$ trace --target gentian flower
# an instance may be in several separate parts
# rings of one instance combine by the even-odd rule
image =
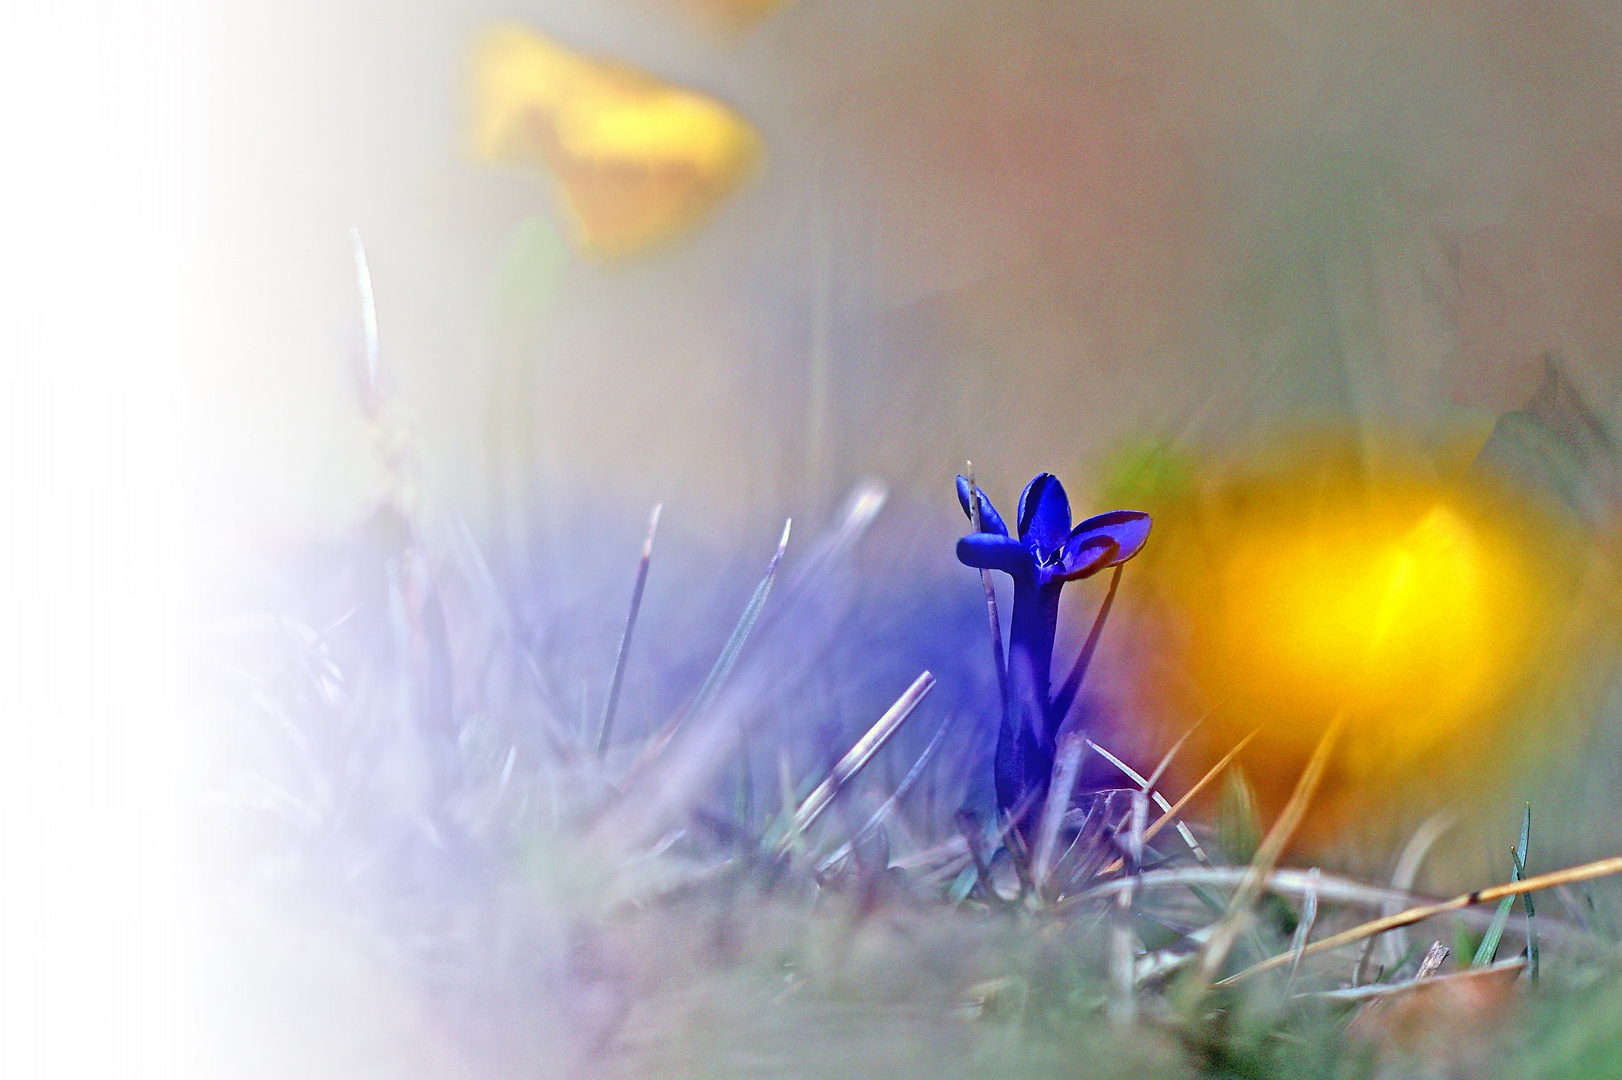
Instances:
[[[957,477],[958,496],[966,514],[973,520],[976,500],[981,530],[958,540],[957,558],[972,568],[1005,572],[1013,579],[1014,594],[1007,654],[1008,694],[994,761],[998,809],[1011,812],[1025,799],[1045,793],[1053,766],[1057,732],[1064,719],[1050,697],[1052,656],[1062,585],[1125,563],[1143,548],[1152,526],[1148,514],[1132,511],[1114,511],[1089,518],[1072,528],[1069,500],[1058,478],[1042,472],[1026,486],[1017,506],[1017,533],[1013,536],[987,497],[962,476]]]

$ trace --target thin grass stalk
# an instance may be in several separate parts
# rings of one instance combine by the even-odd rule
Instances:
[[[1195,731],[1208,719],[1214,709],[1208,711],[1194,722],[1168,749],[1146,781],[1146,790],[1156,788],[1175,757]]]
[[[643,544],[627,617],[617,651],[615,663],[598,730],[595,749],[599,758],[606,754],[621,690],[630,646],[646,585],[653,547],[662,510],[662,503],[657,503],[651,511],[647,533]]]
[[[1472,967],[1486,966],[1494,961],[1503,934],[1514,906],[1515,897],[1511,896],[1502,900],[1470,963]],[[1510,849],[1512,868],[1512,880],[1518,881],[1524,876],[1522,872],[1525,860],[1530,828],[1530,804],[1527,805],[1517,847]]]
[[[1007,723],[1009,706],[1007,666],[995,590],[990,570],[981,569],[980,576],[986,601],[988,621],[998,685],[1001,722]],[[978,495],[972,461],[966,461],[966,475],[970,488],[970,514],[972,531],[979,533],[982,529]]]
[[[1564,885],[1593,880],[1622,872],[1622,856],[1614,856],[1573,867],[1462,894],[1444,901],[1414,907],[1394,915],[1372,920],[1309,945],[1302,954],[1310,956],[1360,941],[1370,936],[1484,903],[1489,903],[1511,896],[1524,895]],[[1214,984],[1220,986],[1232,985],[1289,962],[1291,954],[1285,953],[1267,959]]]
[[[1136,942],[1131,921],[1137,877],[1141,869],[1147,813],[1147,795],[1142,791],[1134,791],[1131,797],[1131,809],[1124,844],[1127,867],[1126,886],[1118,893],[1112,914],[1110,936],[1110,967],[1112,990],[1107,1012],[1109,1021],[1116,1027],[1128,1027],[1136,1021],[1137,1013],[1135,952]]]
[[[1325,770],[1345,717],[1344,709],[1331,720],[1284,808],[1258,848],[1230,903],[1229,909],[1203,952],[1199,968],[1197,987],[1209,986],[1224,962],[1238,934],[1248,922],[1251,908],[1262,890],[1265,880],[1302,820]]]
[[[1527,944],[1529,963],[1529,978],[1534,985],[1538,982],[1540,973],[1539,954],[1539,943],[1532,894],[1522,894],[1527,918]],[[1526,806],[1519,852],[1515,858],[1515,880],[1525,879],[1525,863],[1529,841],[1531,824],[1531,808],[1529,802]]]
[[[1391,887],[1404,892],[1410,892],[1425,859],[1435,844],[1456,822],[1456,815],[1451,811],[1444,810],[1431,815],[1412,834],[1400,854],[1390,880]],[[1389,973],[1398,970],[1401,959],[1412,948],[1405,932],[1400,929],[1381,939],[1385,946],[1384,958]],[[1399,906],[1390,906],[1381,913],[1389,916],[1400,910]]]
[[[1404,982],[1379,984],[1297,995],[1295,1000],[1313,1000],[1345,1003],[1376,1001],[1400,995],[1424,986],[1439,985],[1456,985],[1517,971],[1526,965],[1526,958],[1516,957],[1484,966],[1474,967],[1440,976],[1434,974],[1434,968]],[[1442,954],[1444,958],[1447,951],[1444,947]]]
[[[1088,745],[1121,771],[1161,808],[1163,816],[1169,816],[1172,808],[1170,803],[1157,791],[1151,789],[1150,780],[1138,773],[1122,760],[1111,753],[1089,738]],[[1210,860],[1185,824],[1179,820],[1174,826],[1199,862],[1209,865]]]
[[[1038,896],[1044,895],[1052,867],[1055,843],[1073,791],[1088,740],[1072,733],[1065,736],[1057,753],[1042,815],[1038,827],[1038,839],[1034,857],[1032,874]]]
[[[1260,732],[1261,728],[1257,727],[1244,737],[1214,765],[1179,799],[1145,830],[1145,843],[1151,841],[1167,824],[1180,823],[1179,814],[1215,780],[1238,755]],[[1099,870],[1101,875],[1119,872],[1124,865],[1123,860],[1117,859]]]
[[[785,551],[792,525],[792,519],[788,519],[766,570],[692,703],[645,742],[620,784],[622,789],[627,787],[664,751],[688,718],[701,715],[724,684],[756,627],[769,596]]]
[[[358,287],[360,296],[368,390],[375,395],[379,385],[379,333],[373,280],[366,251],[358,227],[351,227],[350,233]]]
[[[732,670],[760,617],[773,585],[791,533],[792,522],[791,518],[786,520],[780,539],[763,577],[756,588],[716,661],[687,712],[689,716],[702,714]]]
[[[1522,897],[1527,915],[1527,947],[1529,963],[1529,976],[1534,986],[1539,978],[1539,940],[1535,917],[1535,911],[1531,894],[1526,894]],[[1524,862],[1512,851],[1512,856],[1515,860],[1516,880],[1525,879]]]
[[[922,777],[926,768],[938,751],[957,714],[949,714],[941,723],[927,745],[894,791],[853,836],[818,864],[818,872],[826,872],[850,855],[854,845],[870,838],[890,815],[895,812]]]
[[[935,679],[930,672],[924,671],[875,723],[832,768],[827,776],[796,809],[792,817],[794,829],[803,833],[819,818],[836,795],[871,759],[895,733],[934,685]]]
[[[1316,920],[1318,908],[1318,884],[1320,873],[1318,868],[1313,868],[1308,871],[1308,883],[1303,897],[1302,912],[1292,940],[1291,950],[1293,955],[1287,983],[1286,993],[1295,980],[1303,953],[1308,943]]]

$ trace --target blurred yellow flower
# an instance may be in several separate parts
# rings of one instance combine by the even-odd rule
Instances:
[[[1259,723],[1265,730],[1247,756],[1258,785],[1274,804],[1286,793],[1331,716],[1344,711],[1349,724],[1324,787],[1326,810],[1368,807],[1402,781],[1423,774],[1436,778],[1461,764],[1473,768],[1503,753],[1517,696],[1546,674],[1577,622],[1561,598],[1571,592],[1573,550],[1569,537],[1529,509],[1481,485],[1438,480],[1419,463],[1387,468],[1362,467],[1353,455],[1319,449],[1300,454],[1271,471],[1240,476],[1207,491],[1185,491],[1175,507],[1158,508],[1164,534],[1144,571],[1176,643],[1171,670],[1187,685],[1171,694],[1176,716],[1217,705],[1217,715],[1202,733],[1205,762],[1188,762],[1198,771]]]
[[[476,153],[485,160],[537,162],[545,166],[555,179],[560,209],[573,225],[577,245],[597,255],[616,256],[642,250],[690,227],[733,191],[758,167],[763,155],[761,141],[747,121],[715,99],[665,83],[625,65],[581,55],[540,34],[516,24],[497,24],[487,29],[476,47],[473,66],[476,109],[474,140]]]

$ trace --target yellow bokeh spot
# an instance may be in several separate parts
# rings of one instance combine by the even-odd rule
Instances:
[[[1507,594],[1516,588],[1516,572],[1455,508],[1437,504],[1417,516],[1392,509],[1373,517],[1351,508],[1307,522],[1274,523],[1237,538],[1223,568],[1222,599],[1229,612],[1222,642],[1236,671],[1250,669],[1277,700],[1332,710],[1344,702],[1358,711],[1377,709],[1454,714],[1491,689],[1492,673],[1501,668],[1517,635],[1513,626],[1496,626],[1495,613],[1507,617]]]
[[[663,82],[628,66],[582,55],[518,24],[500,24],[486,30],[474,55],[475,151],[484,160],[533,162],[543,165],[554,177],[560,209],[573,226],[578,246],[602,256],[622,255],[647,248],[693,226],[755,171],[763,155],[760,139],[744,118],[711,97]]]
[[[1483,490],[1424,478],[1423,470],[1372,473],[1349,462],[1332,465],[1310,458],[1262,476],[1243,477],[1182,501],[1156,518],[1158,547],[1144,568],[1145,587],[1159,595],[1174,648],[1167,685],[1176,724],[1215,707],[1187,768],[1201,769],[1256,725],[1265,729],[1247,757],[1253,776],[1275,797],[1287,793],[1327,723],[1339,713],[1348,721],[1324,788],[1323,810],[1351,795],[1355,806],[1399,779],[1435,775],[1439,768],[1507,755],[1504,739],[1516,700],[1547,662],[1562,616],[1552,600],[1561,543],[1525,510]]]

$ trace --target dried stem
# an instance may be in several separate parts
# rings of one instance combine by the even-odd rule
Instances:
[[[1324,731],[1288,802],[1258,848],[1230,903],[1229,908],[1204,951],[1199,969],[1199,984],[1208,985],[1220,969],[1235,939],[1250,917],[1250,912],[1278,858],[1300,824],[1321,780],[1345,717],[1343,709],[1331,721]]]
[[[1338,948],[1396,928],[1411,925],[1429,918],[1508,897],[1533,893],[1546,889],[1622,873],[1622,856],[1617,856],[1459,895],[1445,901],[1414,907],[1394,915],[1372,920],[1309,945],[1301,955],[1307,956]],[[1233,984],[1290,962],[1291,953],[1274,956],[1217,983],[1220,987]]]

